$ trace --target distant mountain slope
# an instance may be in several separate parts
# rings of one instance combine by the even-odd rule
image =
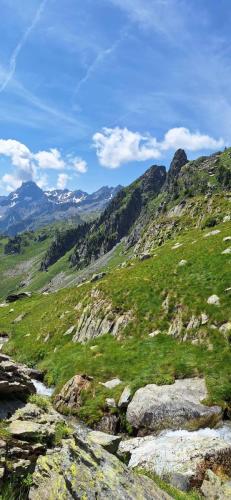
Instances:
[[[64,255],[67,250],[71,250],[71,243],[76,242],[70,260],[75,269],[83,269],[109,251],[126,236],[126,248],[135,247],[135,251],[139,252],[147,250],[153,246],[153,241],[159,245],[171,236],[181,230],[182,226],[177,218],[177,214],[184,206],[187,213],[189,225],[194,225],[194,221],[198,222],[200,213],[193,205],[192,201],[195,197],[195,205],[199,204],[196,197],[201,196],[211,197],[217,193],[231,190],[231,149],[216,153],[208,157],[201,157],[193,161],[189,161],[184,150],[179,149],[175,154],[167,173],[165,166],[152,166],[138,179],[126,188],[121,189],[108,205],[98,220],[89,223],[76,233],[72,239],[67,235],[70,244],[66,246],[65,235],[54,242],[47,252],[42,263],[42,269],[46,269]],[[200,207],[204,204],[200,202]]]
[[[0,233],[4,233],[9,235],[13,235],[26,230],[33,230],[55,221],[64,220],[74,218],[76,223],[80,222],[79,213],[97,212],[101,211],[113,197],[120,190],[121,186],[113,187],[106,186],[91,194],[79,190],[75,191],[63,190],[56,190],[44,192],[34,182],[30,181],[25,183],[14,192],[10,193],[9,196],[0,198]]]

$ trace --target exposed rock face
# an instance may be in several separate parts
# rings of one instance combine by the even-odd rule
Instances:
[[[109,333],[114,336],[117,336],[127,325],[132,318],[131,312],[119,313],[113,309],[111,302],[104,298],[98,290],[92,290],[92,301],[84,308],[78,323],[76,332],[73,338],[73,342],[79,342],[84,343],[99,336]]]
[[[86,375],[76,375],[66,383],[59,394],[55,398],[54,402],[56,409],[61,410],[66,407],[73,410],[77,410],[82,404],[81,393],[89,388],[91,384],[92,378]]]
[[[36,392],[35,388],[30,378],[27,373],[27,369],[24,365],[16,364],[7,356],[0,354],[0,396],[2,397],[11,395],[12,397],[16,396],[22,399],[24,399],[31,394]]]
[[[183,490],[187,490],[191,487],[195,486],[199,487],[202,483],[207,469],[219,469],[225,473],[230,475],[231,467],[231,429],[228,425],[216,430],[207,429],[191,432],[181,430],[179,431],[169,431],[163,432],[158,436],[149,436],[142,438],[137,438],[122,442],[119,447],[119,453],[126,456],[130,453],[130,457],[129,467],[140,467],[157,474],[173,485]]]
[[[167,185],[168,191],[170,194],[174,194],[176,195],[178,191],[177,181],[182,167],[188,162],[187,156],[184,150],[182,149],[178,149],[175,154],[171,163],[170,166],[167,176]]]
[[[205,406],[199,402],[207,397],[207,391],[204,379],[195,378],[193,379],[176,380],[173,385],[158,386],[154,384],[145,386],[137,391],[127,409],[127,420],[134,428],[138,430],[139,435],[144,435],[164,429],[186,429],[193,430],[208,426],[214,427],[222,418],[222,411],[218,406],[210,407]]]
[[[74,438],[63,442],[61,450],[54,450],[45,456],[38,459],[35,472],[33,475],[33,485],[30,490],[29,497],[30,500],[53,500],[54,498],[73,499],[86,499],[93,500],[96,498],[104,500],[111,498],[118,500],[133,500],[137,499],[148,500],[166,500],[171,498],[156,486],[154,482],[147,478],[142,476],[135,475],[123,464],[114,456],[109,453],[99,446],[91,444],[87,444],[83,439],[76,434]]]

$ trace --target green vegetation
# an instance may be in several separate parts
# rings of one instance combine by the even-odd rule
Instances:
[[[73,430],[66,425],[65,422],[60,422],[56,424],[55,435],[53,440],[53,444],[56,446],[62,445],[61,444],[63,439],[66,439],[73,435]]]
[[[39,395],[37,394],[32,394],[29,398],[29,402],[36,405],[45,411],[50,409],[51,405],[50,399],[48,397]]]
[[[221,233],[204,238],[206,232],[199,229],[186,229],[177,239],[169,241],[153,250],[154,257],[142,263],[133,258],[126,268],[118,269],[112,268],[106,277],[96,284],[85,284],[80,287],[61,290],[54,295],[36,296],[14,304],[14,312],[10,313],[8,308],[0,309],[0,328],[10,334],[10,341],[5,348],[14,358],[32,365],[37,365],[46,372],[46,382],[55,385],[57,392],[75,373],[86,373],[94,377],[91,389],[84,394],[83,406],[79,411],[79,416],[89,423],[99,420],[103,414],[105,397],[114,397],[118,400],[124,386],[130,384],[134,390],[148,383],[171,383],[176,377],[206,376],[209,395],[209,403],[219,403],[225,407],[230,406],[231,382],[229,334],[223,335],[219,330],[220,326],[230,320],[230,293],[225,291],[230,287],[230,256],[221,253],[229,244],[223,241],[224,237],[230,236],[230,223],[215,226]],[[74,344],[69,335],[64,335],[70,326],[77,325],[83,307],[92,301],[90,291],[96,288],[112,303],[113,310],[119,314],[124,311],[132,311],[134,319],[126,328],[119,340],[109,335],[105,335],[86,344]],[[183,326],[182,333],[178,339],[166,334],[177,313],[180,304]],[[188,333],[187,326],[192,316],[198,317],[202,313],[206,314],[209,319],[207,324]],[[123,384],[110,392],[98,383],[117,376],[122,380]],[[216,293],[220,299],[220,307],[209,305],[206,299]],[[20,323],[14,325],[13,320],[24,311],[26,315]],[[162,303],[168,296],[169,306],[168,312],[164,311]],[[162,333],[153,338],[148,335],[158,328]],[[178,264],[183,258],[188,262],[181,268]],[[173,250],[174,244],[179,242],[182,246]],[[181,342],[187,332],[189,341]],[[80,310],[75,309],[80,303]],[[93,345],[98,347],[91,349]]]

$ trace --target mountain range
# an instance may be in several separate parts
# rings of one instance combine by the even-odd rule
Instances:
[[[62,190],[58,190],[44,191],[40,188],[33,181],[29,181],[24,183],[15,191],[6,196],[0,197],[0,232],[12,236],[20,232],[28,230],[34,230],[55,221],[60,221],[74,218],[76,223],[81,221],[81,214],[87,214],[101,211],[121,188],[121,186],[113,187],[104,186],[92,194],[89,194],[81,190],[71,191],[66,189]]]

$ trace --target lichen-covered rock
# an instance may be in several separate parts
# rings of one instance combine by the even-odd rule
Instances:
[[[221,419],[222,415],[222,409],[218,406],[208,407],[200,403],[207,397],[207,391],[204,379],[195,378],[191,379],[176,380],[174,384],[161,386],[154,384],[147,385],[137,391],[128,407],[126,416],[129,424],[139,431],[139,435],[144,435],[155,431],[159,431],[165,429],[186,429],[193,430],[208,426],[214,427]]]
[[[81,407],[82,401],[81,395],[83,391],[85,391],[90,388],[92,377],[82,374],[83,375],[78,374],[71,378],[64,386],[59,394],[55,398],[54,402],[56,409],[61,410],[66,407],[72,410],[76,410]]]
[[[100,500],[110,499],[121,500],[166,500],[171,498],[156,486],[155,483],[146,477],[133,474],[127,467],[114,456],[99,446],[87,443],[77,436],[75,438],[64,442],[60,451],[55,451],[51,452],[45,456],[39,458],[33,476],[33,484],[28,495],[30,500],[51,500],[56,499],[69,500],[73,499],[92,500],[96,498]]]
[[[229,425],[225,425],[219,429],[201,429],[197,431],[189,432],[184,430],[174,431],[166,431],[157,436],[148,436],[141,438],[134,438],[120,443],[119,450],[119,456],[130,456],[129,466],[132,468],[138,467],[157,474],[174,486],[182,490],[187,490],[192,487],[200,487],[208,469],[219,470],[225,474],[231,475],[231,429]],[[224,497],[215,497],[223,499]]]

